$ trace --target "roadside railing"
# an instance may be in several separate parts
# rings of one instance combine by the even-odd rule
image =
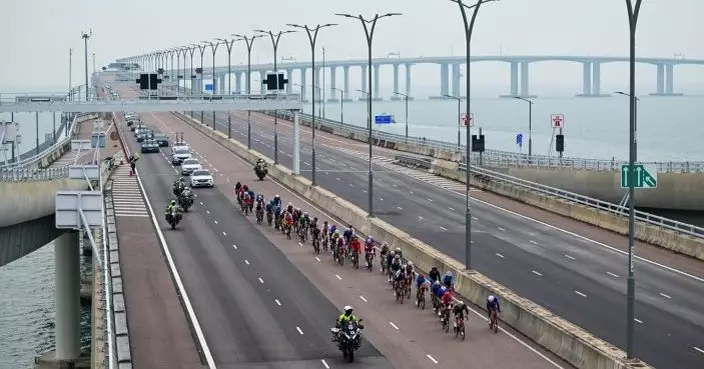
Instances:
[[[565,157],[561,158],[543,155],[536,155],[528,156],[527,154],[488,149],[482,155],[481,165],[478,153],[472,153],[472,163],[486,167],[525,167],[600,171],[621,171],[621,165],[625,165],[628,161]],[[406,137],[402,135],[374,130],[372,137],[376,140],[406,144],[419,147],[459,153],[463,156],[461,161],[465,161],[464,155],[467,146],[448,142],[418,137]],[[669,162],[643,162],[647,165],[655,165],[659,173],[704,173],[704,161],[671,161]],[[366,138],[368,134],[368,129],[358,125],[343,123],[329,119],[316,117],[316,127],[324,126],[323,130],[332,133],[344,136],[352,134]],[[303,124],[311,126],[312,115],[303,113],[299,115],[299,121]],[[293,114],[288,111],[278,111],[279,116],[289,120],[293,120]],[[269,111],[264,113],[273,116],[274,112]]]
[[[506,183],[514,187],[520,188],[545,195],[562,199],[571,202],[604,211],[616,216],[626,216],[629,212],[628,207],[593,198],[557,188],[529,181],[486,169],[481,167],[473,166],[471,170],[472,175],[484,177],[499,182]],[[671,230],[679,233],[688,235],[699,238],[704,238],[704,228],[675,220],[636,210],[635,215],[636,220],[647,224]],[[431,169],[432,164],[430,159],[420,158],[404,155],[396,155],[395,159],[398,163],[416,168]],[[458,169],[463,172],[466,171],[466,164],[460,163]]]
[[[26,168],[4,169],[0,170],[0,182],[22,182],[45,181],[68,177],[69,173],[69,166],[64,167],[50,168],[44,169]]]

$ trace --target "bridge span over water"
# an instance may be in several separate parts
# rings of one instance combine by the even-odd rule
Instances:
[[[489,55],[472,57],[471,62],[496,62],[509,64],[510,73],[509,90],[505,97],[531,97],[529,82],[530,65],[542,62],[565,62],[583,64],[582,90],[576,96],[591,97],[609,96],[601,93],[601,65],[611,63],[625,63],[629,61],[628,57],[614,56],[522,55]],[[379,89],[379,81],[382,67],[392,69],[394,91],[400,91],[399,69],[403,66],[405,73],[405,93],[411,96],[412,66],[422,64],[434,64],[440,67],[440,88],[438,96],[450,94],[456,96],[461,96],[462,66],[466,60],[464,56],[448,56],[420,57],[388,57],[372,59],[374,82],[373,95],[375,99],[382,99]],[[118,60],[118,62],[132,62],[151,70],[164,69],[167,77],[182,79],[190,75],[194,82],[200,78],[194,71],[195,65],[192,58],[180,58],[173,52],[158,52]],[[704,60],[677,58],[653,57],[637,57],[636,63],[652,65],[656,67],[656,90],[651,94],[658,96],[676,96],[682,94],[675,92],[674,85],[674,66],[691,65],[704,65]],[[338,68],[342,70],[344,96],[350,97],[349,72],[352,67],[361,68],[361,90],[368,91],[366,74],[369,62],[365,59],[351,59],[349,60],[329,60],[315,68],[316,80],[321,81],[320,76],[321,71],[329,70],[329,83],[331,90],[337,87]],[[242,81],[246,80],[247,66],[242,64],[210,68],[200,65],[204,73],[214,76],[214,91],[225,91],[228,72],[234,75],[234,92],[244,91]],[[293,82],[306,86],[307,72],[311,67],[310,60],[302,61],[284,62],[277,64],[278,69],[285,71],[290,81],[287,92],[291,92]],[[259,73],[262,81],[266,72],[273,70],[273,65],[269,63],[252,65],[252,73]],[[301,92],[304,100],[307,98],[305,89]]]

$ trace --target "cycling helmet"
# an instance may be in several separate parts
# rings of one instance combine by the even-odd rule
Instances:
[[[451,271],[447,271],[445,275],[446,276],[452,277],[452,273]]]
[[[431,269],[431,271],[437,271],[437,267],[433,266]]]
[[[277,199],[280,198],[279,194],[277,194],[273,197]]]
[[[465,303],[464,302],[460,300],[460,301],[457,302],[457,305],[461,307],[464,307],[465,305]]]
[[[419,274],[418,277],[418,279],[423,279],[426,277],[422,274]]]
[[[412,260],[411,262],[410,259],[407,263],[407,266],[413,266]]]
[[[335,232],[335,234],[339,235],[340,233],[340,231],[336,229]]]
[[[304,217],[308,217],[308,213],[306,211],[304,214]]]
[[[494,303],[495,297],[492,295],[490,295],[488,298],[488,302],[492,303],[493,301]]]
[[[400,261],[400,255],[398,254],[397,253],[394,257],[395,259],[399,259]]]
[[[372,236],[368,236],[367,239],[368,242],[373,242],[373,238]]]
[[[434,284],[436,286],[441,286],[441,283],[439,281],[435,281]]]

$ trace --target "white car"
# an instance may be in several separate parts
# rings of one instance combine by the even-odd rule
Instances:
[[[202,166],[197,159],[191,158],[184,160],[181,164],[181,174],[184,175],[189,175],[194,171],[202,169]]]
[[[172,159],[171,157],[172,164],[176,165],[180,165],[184,160],[192,158],[191,157],[190,151],[182,149],[177,148],[173,147],[175,148],[172,148]]]
[[[214,187],[214,179],[212,175],[209,171],[204,169],[194,171],[191,175],[191,188],[202,187]]]

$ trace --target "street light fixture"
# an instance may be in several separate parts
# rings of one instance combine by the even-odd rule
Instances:
[[[207,46],[201,43],[196,45],[198,48],[200,55],[200,68],[201,72],[200,75],[199,90],[198,95],[203,95],[203,88],[202,84],[204,80],[204,54]],[[204,112],[205,111],[201,110],[200,115],[200,120],[201,124],[205,124],[204,119]]]
[[[400,15],[403,15],[400,13],[388,13],[381,15],[375,14],[373,18],[369,20],[365,19],[361,14],[355,15],[338,13],[335,15],[359,20],[362,25],[365,34],[368,51],[368,81],[370,92],[372,88],[372,45],[374,33],[378,20],[382,18]],[[368,93],[368,97],[367,101],[368,107],[368,140],[369,144],[368,175],[368,216],[373,218],[373,193],[372,140],[372,94]]]
[[[208,41],[201,41],[211,47],[212,55],[212,89],[213,89],[212,93],[213,97],[216,93],[216,87],[220,89],[220,86],[216,86],[215,65],[215,58],[217,49],[220,44],[219,40],[216,42]],[[216,116],[215,111],[212,111],[212,126],[213,130],[216,130]]]
[[[442,96],[449,99],[453,99],[457,101],[457,146],[459,152],[461,148],[461,101],[462,101],[461,97],[452,96],[452,95],[443,94]]]
[[[254,35],[250,36],[237,34],[231,34],[231,36],[238,37],[245,42],[247,49],[248,53],[247,66],[247,74],[246,85],[247,95],[251,95],[251,55],[254,39],[264,36],[260,35]],[[251,149],[251,112],[249,109],[247,112],[247,145],[248,149]]]
[[[483,3],[499,0],[479,0],[473,5],[469,6],[464,4],[462,0],[450,0],[458,5],[462,18],[464,26],[466,45],[466,111],[469,115],[471,111],[471,69],[470,60],[471,52],[470,48],[473,29],[479,9]],[[466,132],[466,139],[467,143],[466,148],[466,186],[465,190],[466,194],[465,233],[465,265],[466,269],[471,269],[471,219],[470,196],[471,162],[470,158],[471,152],[471,135],[469,127]],[[474,9],[470,20],[467,19],[466,9]]]
[[[528,122],[528,152],[529,162],[531,162],[532,154],[532,106],[534,103],[533,101],[519,96],[514,96],[513,98],[527,102],[529,105],[529,109],[528,113],[529,117]]]
[[[216,40],[225,44],[227,49],[228,55],[228,70],[227,85],[228,89],[227,94],[232,94],[231,83],[231,54],[233,46],[236,41],[241,41],[238,39],[234,39],[230,41],[220,38],[216,38]],[[228,139],[232,139],[231,130],[231,115],[229,111],[227,112],[228,124]]]
[[[329,23],[321,25],[319,24],[312,28],[307,25],[287,24],[288,27],[299,28],[305,30],[308,37],[311,49],[311,57],[312,65],[311,63],[312,75],[312,84],[316,86],[315,56],[315,47],[319,30],[323,28],[335,26],[338,24]],[[312,104],[312,122],[311,126],[312,134],[312,178],[312,185],[316,186],[316,162],[315,139],[316,118],[315,113],[315,89],[313,89]]]
[[[278,72],[277,67],[277,52],[280,39],[283,34],[290,33],[296,33],[292,30],[279,31],[277,34],[270,30],[268,31],[258,29],[254,31],[263,34],[268,34],[271,40],[273,48],[273,73],[275,74]],[[278,164],[278,113],[275,109],[274,114],[274,164]]]
[[[340,123],[344,123],[344,91],[341,89],[337,89],[339,88],[331,87],[332,90],[340,92]]]
[[[393,94],[395,94],[404,98],[405,104],[405,135],[406,143],[408,140],[409,133],[408,118],[408,103],[410,96],[409,96],[405,94],[394,91]]]
[[[86,89],[85,93],[86,101],[90,100],[89,99],[89,95],[88,70],[88,40],[92,35],[92,28],[88,33],[82,32],[81,38],[82,37],[84,41],[85,63],[85,79]],[[38,149],[38,144],[37,147]]]

